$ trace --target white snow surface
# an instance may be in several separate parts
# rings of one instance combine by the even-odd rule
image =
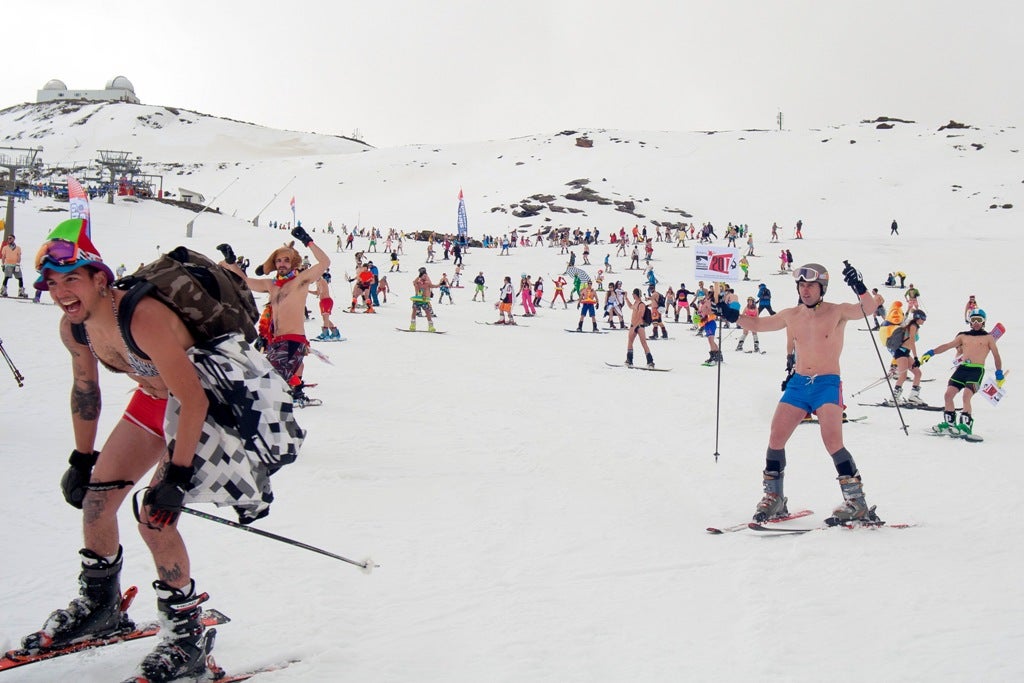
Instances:
[[[661,374],[608,368],[625,357],[625,334],[575,335],[576,309],[547,308],[515,329],[474,324],[495,318],[494,296],[503,275],[557,275],[567,262],[557,249],[469,250],[465,281],[483,270],[490,284],[487,303],[473,303],[471,286],[454,290],[455,304],[436,306],[443,335],[408,334],[410,281],[425,258],[425,243],[408,242],[390,298],[376,316],[334,314],[345,343],[319,345],[334,365],[309,359],[305,376],[325,405],[298,413],[309,434],[298,461],[273,477],[277,502],[257,526],[360,561],[369,556],[381,567],[368,576],[348,564],[193,517],[180,520],[198,585],[233,622],[220,627],[215,656],[229,672],[285,660],[299,661],[258,681],[299,681],[1006,681],[1023,679],[1024,585],[1017,574],[1024,543],[1013,525],[1022,426],[1013,375],[1002,406],[974,400],[979,445],[925,436],[942,414],[906,411],[907,436],[894,410],[856,405],[883,399],[885,386],[850,398],[883,371],[864,324],[848,324],[842,367],[848,413],[869,419],[843,428],[870,502],[890,522],[917,522],[918,527],[763,538],[751,531],[713,537],[704,528],[745,521],[759,499],[769,425],[786,364],[783,333],[762,333],[763,356],[734,353],[738,334],[727,334],[721,371],[700,366],[708,346],[684,325],[669,325],[670,340],[651,344]],[[297,196],[298,216],[331,255],[338,311],[349,298],[341,277],[354,263],[323,234],[325,223],[455,231],[457,190],[465,189],[471,235],[562,225],[615,229],[693,214],[695,221],[748,223],[756,239],[751,275],[768,283],[777,309],[796,302],[791,278],[774,274],[780,247],[831,269],[830,302],[855,300],[837,276],[847,258],[877,287],[888,271],[906,270],[929,315],[918,348],[933,348],[963,330],[962,311],[969,293],[1009,331],[1000,343],[1005,369],[1014,370],[1024,336],[1013,285],[1022,206],[1021,132],[1014,128],[937,131],[943,120],[878,129],[868,122],[815,131],[693,133],[588,131],[593,149],[576,148],[573,135],[552,134],[475,144],[279,154],[209,130],[198,143],[183,125],[148,143],[147,160],[190,165],[182,184],[211,196],[241,177],[217,203],[224,213],[198,216],[193,239],[183,236],[190,212],[153,202],[93,201],[93,238],[109,264],[134,266],[181,243],[215,256],[214,245],[227,240],[256,264],[288,235],[265,224],[289,219],[288,198]],[[70,362],[56,334],[59,308],[0,301],[0,337],[26,380],[20,390],[1,364],[3,441],[0,545],[6,549],[0,595],[0,648],[12,647],[76,594],[81,513],[62,502],[58,483],[73,443],[68,408]],[[841,501],[834,469],[814,426],[800,426],[787,446],[789,509],[813,508],[815,524]],[[131,675],[153,640],[79,654],[6,672],[3,682],[112,681]],[[126,558],[122,584],[141,586],[132,614],[141,622],[156,618],[152,562],[126,505],[120,513]],[[66,212],[66,205],[37,197],[16,206],[16,225],[28,272],[36,246]],[[693,250],[657,242],[654,266],[662,284],[694,286]],[[582,178],[609,200],[633,199],[644,218],[563,198],[569,181]],[[132,382],[104,371],[101,436],[119,419]],[[537,193],[586,213],[543,212],[528,220],[498,211]],[[948,352],[925,365],[924,399],[939,404],[954,354]],[[58,161],[71,127],[33,139]],[[613,255],[614,277],[640,287],[641,274]],[[784,227],[781,245],[767,243],[772,220]],[[16,123],[5,118],[0,132],[15,146]],[[441,260],[427,267],[435,280],[453,268]],[[615,248],[604,242],[591,250],[594,264]],[[795,220],[803,219],[805,240],[792,240]],[[295,174],[298,179],[272,203],[273,194]],[[258,228],[247,223],[270,201]],[[119,149],[98,136],[94,149]],[[386,275],[388,258],[371,254]],[[739,283],[743,299],[757,283]],[[903,290],[881,289],[890,302]],[[306,332],[320,332],[315,314]]]

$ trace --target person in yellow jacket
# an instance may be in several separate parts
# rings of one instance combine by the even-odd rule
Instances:
[[[903,303],[900,301],[894,301],[890,307],[879,330],[879,337],[880,343],[884,346],[895,328],[901,324],[905,318],[905,314],[903,310]]]

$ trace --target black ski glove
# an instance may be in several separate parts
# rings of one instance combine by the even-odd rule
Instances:
[[[308,247],[313,240],[306,230],[301,226],[297,226],[292,229],[290,234],[298,240],[305,246]]]
[[[859,296],[863,295],[868,290],[864,284],[863,278],[860,272],[855,269],[848,261],[844,261],[845,267],[842,272],[844,280],[849,287]]]
[[[182,466],[169,463],[165,471],[163,480],[148,489],[143,499],[143,504],[148,507],[147,523],[154,528],[160,528],[174,524],[177,520],[184,505],[184,498],[186,491],[190,489],[193,470],[192,466]]]
[[[61,487],[64,498],[70,505],[81,510],[90,479],[92,469],[98,458],[100,452],[84,453],[73,449],[69,461],[70,466],[61,478]]]
[[[257,276],[262,276],[265,274],[264,267],[262,264],[256,266],[255,271],[254,271]]]
[[[227,264],[235,264],[237,259],[232,247],[226,243],[222,243],[215,248],[224,255],[224,259]]]
[[[789,381],[795,373],[795,362],[796,358],[795,353],[787,354],[786,376],[781,385],[781,390],[785,391]]]

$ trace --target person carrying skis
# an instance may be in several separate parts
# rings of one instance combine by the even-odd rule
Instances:
[[[755,332],[786,330],[788,347],[790,341],[796,355],[793,375],[789,378],[772,420],[763,475],[764,496],[757,505],[753,517],[756,523],[787,515],[787,500],[783,493],[783,480],[786,463],[785,446],[794,431],[808,413],[817,412],[823,443],[836,469],[844,503],[834,510],[832,519],[836,524],[854,521],[878,521],[873,508],[867,505],[860,476],[852,455],[844,446],[842,429],[843,403],[841,395],[840,362],[846,323],[860,318],[873,301],[859,272],[849,264],[843,271],[843,278],[858,296],[859,303],[836,304],[823,301],[830,279],[827,271],[821,264],[809,263],[794,270],[799,303],[766,318],[740,315],[727,307],[718,308],[724,315],[737,317],[741,328]]]
[[[991,352],[996,366],[995,377],[997,384],[1001,386],[1005,378],[1001,358],[996,341],[984,328],[987,317],[984,310],[978,309],[972,312],[970,319],[970,329],[959,333],[951,341],[926,351],[920,358],[921,363],[925,363],[933,357],[955,347],[961,360],[949,380],[944,399],[944,421],[932,427],[935,432],[950,433],[956,430],[961,434],[968,435],[973,433],[973,420],[971,406],[971,400],[980,387],[984,376],[986,359]],[[963,390],[963,403],[959,422],[957,422],[953,398]]]
[[[141,298],[128,321],[119,318],[119,306],[128,292],[110,287],[114,276],[89,238],[86,220],[74,219],[59,224],[43,245],[35,262],[40,275],[34,287],[49,292],[63,314],[59,324],[60,336],[72,359],[71,420],[75,446],[60,484],[64,498],[71,506],[84,510],[79,595],[64,609],[54,610],[40,630],[23,638],[22,647],[31,652],[61,649],[73,643],[134,629],[119,588],[123,556],[116,513],[136,482],[156,467],[137,514],[139,531],[152,555],[158,577],[154,584],[163,639],[141,662],[138,674],[155,683],[199,677],[207,672],[206,656],[213,644],[200,620],[201,606],[210,596],[198,590],[191,572],[191,559],[176,524],[184,504],[197,500],[235,505],[244,524],[268,514],[270,490],[268,467],[245,443],[235,425],[218,422],[203,386],[230,384],[240,404],[258,414],[255,405],[279,405],[272,418],[280,440],[274,445],[291,456],[278,462],[278,466],[293,461],[305,435],[293,421],[288,386],[261,355],[246,343],[241,333],[222,336],[213,348],[204,345],[204,360],[217,367],[217,380],[206,366],[193,360],[198,344],[180,316],[152,295]],[[126,375],[137,384],[121,419],[116,422],[100,451],[95,450],[101,407],[99,364],[112,372]],[[254,392],[242,386],[249,377],[260,377],[260,388]],[[133,354],[125,340],[130,336],[143,355]]]

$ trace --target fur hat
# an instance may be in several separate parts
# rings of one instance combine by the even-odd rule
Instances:
[[[263,272],[269,274],[277,270],[275,263],[276,259],[283,254],[289,257],[292,268],[297,269],[301,266],[302,260],[301,256],[294,248],[294,240],[274,250],[263,265]]]

